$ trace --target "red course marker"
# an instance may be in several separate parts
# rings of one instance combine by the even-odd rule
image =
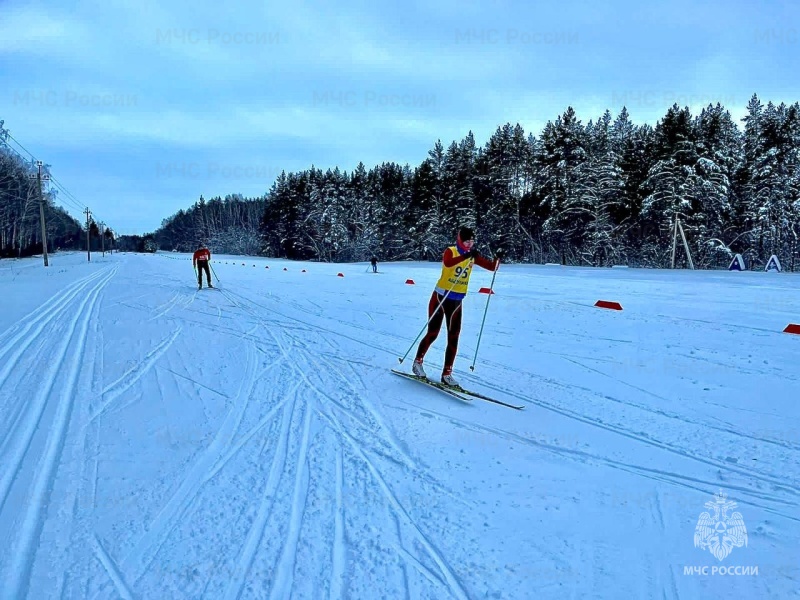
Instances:
[[[598,300],[595,304],[596,307],[617,310],[622,310],[622,306],[617,302],[610,301]]]

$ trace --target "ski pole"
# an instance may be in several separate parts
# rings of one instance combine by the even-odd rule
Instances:
[[[209,260],[209,266],[211,270],[219,284],[219,279],[216,274],[216,273],[213,268],[213,265],[212,267]]]
[[[476,346],[475,356],[473,360],[473,364],[469,367],[474,372],[475,364],[476,360],[484,326],[486,315],[488,311],[488,307],[492,294],[492,290],[496,275],[497,271],[500,265],[498,257],[498,263],[497,268],[494,272],[490,286],[486,304],[479,334],[478,340]]]
[[[198,281],[198,274],[196,266],[195,266],[193,262],[193,270],[195,273],[195,281]]]
[[[420,337],[427,328],[431,321],[443,304],[445,300],[449,294],[454,289],[458,282],[458,278],[456,280],[448,291],[444,295],[439,303],[437,307],[432,313],[428,320],[423,327],[403,357],[398,359],[401,364],[405,359],[417,342]]]

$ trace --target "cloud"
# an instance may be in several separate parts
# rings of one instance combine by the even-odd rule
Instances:
[[[518,123],[535,135],[572,105],[583,123],[626,105],[634,122],[656,124],[672,103],[689,104],[693,112],[718,99],[737,117],[754,91],[764,100],[797,101],[798,88],[789,29],[797,10],[787,5],[775,14],[714,2],[699,9],[686,0],[668,8],[626,1],[611,11],[599,5],[568,1],[554,6],[510,0],[476,0],[406,3],[298,0],[288,3],[243,0],[225,8],[207,0],[181,5],[149,0],[109,0],[100,4],[6,0],[0,22],[0,117],[22,143],[51,165],[65,186],[112,222],[114,211],[128,220],[127,202],[143,203],[139,224],[150,218],[153,228],[177,206],[202,194],[264,193],[277,172],[318,166],[351,169],[362,160],[368,167],[388,160],[418,165],[438,138],[446,145],[472,131],[480,146],[505,122]],[[117,180],[91,178],[96,163]]]
[[[18,54],[23,53],[49,57],[52,50],[62,46],[65,41],[80,42],[87,32],[85,27],[81,21],[64,16],[58,16],[30,5],[20,6],[6,5],[3,9],[3,17],[0,21],[0,53]]]

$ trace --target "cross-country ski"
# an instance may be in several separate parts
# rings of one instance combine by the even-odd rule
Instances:
[[[524,409],[524,405],[516,405],[495,399],[480,393],[464,389],[462,386],[449,386],[440,382],[436,382],[431,380],[426,377],[418,376],[411,373],[407,373],[392,369],[391,371],[396,374],[427,385],[441,391],[467,401],[473,400],[470,397],[481,399],[493,403],[515,409],[520,410]]]

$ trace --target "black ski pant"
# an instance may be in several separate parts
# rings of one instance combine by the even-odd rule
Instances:
[[[211,275],[208,261],[201,260],[197,262],[198,285],[202,286],[202,281],[203,271],[205,271],[208,286],[212,286],[211,279]]]
[[[444,371],[451,370],[456,356],[462,321],[461,300],[455,300],[447,299],[440,305],[443,296],[434,291],[429,302],[428,310],[429,322],[427,333],[420,343],[416,355],[417,360],[422,360],[430,346],[438,336],[443,319],[447,318],[447,347],[445,353]]]

